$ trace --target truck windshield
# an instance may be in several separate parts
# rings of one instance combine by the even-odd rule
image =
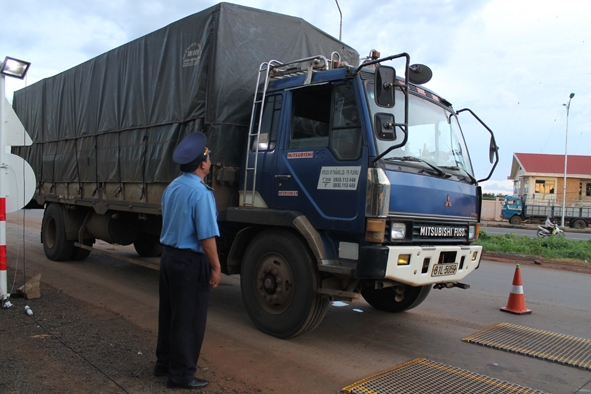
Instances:
[[[454,113],[438,105],[420,97],[411,94],[409,98],[408,140],[404,146],[393,150],[386,154],[383,159],[387,161],[411,161],[416,163],[421,162],[431,167],[435,166],[448,172],[464,173],[473,180],[473,170],[460,126]],[[396,105],[392,108],[383,108],[375,105],[373,81],[366,81],[365,86],[368,99],[371,118],[375,122],[376,114],[389,114],[394,115],[395,123],[404,123],[404,95],[400,90],[396,90]],[[396,132],[396,140],[381,139],[375,131],[379,129],[374,124],[374,133],[378,155],[384,152],[390,147],[403,141],[404,136],[399,128]]]

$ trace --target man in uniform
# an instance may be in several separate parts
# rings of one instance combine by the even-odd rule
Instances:
[[[206,136],[199,132],[194,132],[183,139],[173,153],[173,161],[180,166],[182,173],[165,190],[162,197],[162,230],[160,241],[164,246],[161,258],[160,270],[158,339],[156,352],[157,360],[154,371],[155,376],[168,376],[167,387],[174,388],[199,389],[208,386],[208,381],[194,377],[205,330],[210,288],[217,288],[221,279],[221,270],[215,239],[219,234],[215,201],[212,190],[203,181],[209,172],[211,164]]]

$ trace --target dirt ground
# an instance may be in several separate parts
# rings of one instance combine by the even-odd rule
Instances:
[[[484,253],[483,260],[490,261],[494,261],[506,263],[511,263],[523,265],[537,265],[545,268],[590,274],[591,274],[591,264],[587,264],[575,261],[556,261],[541,259],[531,256],[525,256],[497,253]]]
[[[155,359],[156,333],[135,326],[120,315],[73,298],[49,286],[41,284],[42,297],[38,299],[11,298],[12,308],[0,311],[0,366],[0,393],[8,394],[25,393],[157,393],[175,391],[166,388],[166,377],[153,377],[152,371]],[[263,389],[214,372],[207,357],[203,356],[199,361],[198,376],[211,381],[210,386],[198,392],[211,394],[228,393],[260,393]],[[23,309],[28,304],[33,305],[33,316],[28,316]],[[183,393],[188,390],[175,390]]]
[[[173,391],[166,388],[166,377],[152,377],[156,333],[136,326],[121,315],[104,308],[71,297],[42,282],[41,287],[42,298],[27,301],[23,298],[11,298],[14,307],[0,311],[0,393],[156,393]],[[219,359],[208,359],[208,354],[201,354],[197,376],[211,381],[210,386],[198,392],[211,394],[226,393],[270,393],[274,391],[257,382],[256,377],[249,379],[225,375],[218,366],[231,361]],[[536,264],[533,258],[497,254],[485,256],[484,260],[500,261],[510,264]],[[581,267],[570,264],[545,261],[538,261],[542,267],[580,272],[591,273],[591,267]],[[33,306],[34,316],[28,316],[23,310],[26,304]],[[292,375],[297,379],[297,371]],[[188,390],[176,390],[183,393]]]
[[[0,393],[153,393],[176,392],[166,388],[166,378],[151,376],[155,360],[157,300],[157,271],[93,254],[85,263],[57,263],[46,261],[39,239],[41,213],[27,212],[26,216],[9,216],[7,230],[9,262],[25,260],[27,276],[43,272],[40,299],[11,298],[12,308],[0,310]],[[217,301],[211,304],[206,339],[196,375],[210,381],[210,385],[199,393],[335,393],[340,388],[385,367],[407,361],[423,343],[441,346],[434,353],[454,358],[454,352],[449,352],[445,340],[432,342],[433,335],[454,339],[446,330],[455,333],[465,327],[476,330],[487,326],[496,319],[488,314],[478,322],[465,318],[441,317],[435,305],[393,320],[358,304],[329,310],[329,316],[313,336],[299,337],[287,343],[264,335],[254,328],[242,306],[237,278],[224,277],[224,290],[215,292]],[[533,257],[495,254],[485,254],[483,260],[587,273],[591,273],[591,267],[541,260],[537,265]],[[414,333],[433,315],[443,323],[436,331],[408,337],[406,330]],[[388,347],[371,339],[385,335],[392,339],[405,338],[403,342]],[[25,282],[19,264],[16,276],[19,285]],[[33,308],[34,316],[25,315],[24,308],[28,304]],[[506,290],[504,286],[500,302],[506,302]],[[371,333],[367,341],[359,338],[364,334]],[[455,299],[457,293],[451,292],[450,300]],[[511,356],[507,356],[506,364],[511,365]],[[366,312],[360,313],[356,308],[363,308]],[[485,296],[481,302],[490,302]],[[14,279],[14,270],[9,277]]]

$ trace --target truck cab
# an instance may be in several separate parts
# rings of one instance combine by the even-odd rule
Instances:
[[[518,197],[507,196],[503,202],[501,212],[501,217],[508,220],[512,224],[521,224],[523,221],[522,217],[523,213],[523,200]]]
[[[448,102],[434,93],[395,75],[395,70],[381,65],[380,61],[363,66],[316,70],[311,66],[292,75],[284,65],[275,67],[282,78],[269,78],[257,92],[245,162],[241,172],[240,206],[228,210],[228,219],[234,222],[276,225],[276,230],[265,235],[248,225],[244,229],[249,244],[278,244],[277,233],[286,232],[301,240],[303,245],[284,245],[284,250],[309,254],[314,274],[304,280],[316,283],[318,295],[330,299],[355,300],[360,294],[375,308],[392,312],[407,310],[420,304],[432,288],[469,287],[459,282],[479,265],[483,247],[474,244],[479,230],[481,195],[456,113]],[[229,264],[241,265],[242,291],[250,316],[261,330],[280,337],[271,323],[274,314],[284,314],[291,299],[284,298],[279,283],[297,282],[295,265],[283,251],[276,250],[277,258],[260,252],[259,263],[246,263],[253,257],[246,251],[242,260],[230,255]]]

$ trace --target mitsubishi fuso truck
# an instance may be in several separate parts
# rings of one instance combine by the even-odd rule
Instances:
[[[483,247],[476,245],[481,214],[481,182],[489,179],[499,159],[493,132],[468,109],[457,110],[442,96],[422,86],[433,74],[425,65],[413,65],[407,53],[382,56],[375,50],[362,59],[356,50],[299,18],[222,2],[14,93],[13,108],[35,143],[12,150],[30,163],[36,175],[35,202],[45,208],[40,237],[47,258],[56,261],[86,259],[97,240],[120,245],[133,245],[140,256],[160,255],[161,197],[165,188],[181,171],[172,161],[172,152],[183,137],[197,130],[206,133],[213,165],[206,182],[214,189],[221,236],[216,240],[224,274],[240,274],[242,298],[251,320],[261,331],[279,338],[290,338],[313,330],[322,320],[331,300],[357,301],[361,295],[372,307],[389,312],[401,312],[418,306],[434,288],[469,287],[461,281],[480,265]],[[463,133],[482,133],[491,143],[483,152],[471,152],[475,160],[491,160],[489,177],[477,181]],[[483,127],[463,131],[457,115],[474,117]]]

